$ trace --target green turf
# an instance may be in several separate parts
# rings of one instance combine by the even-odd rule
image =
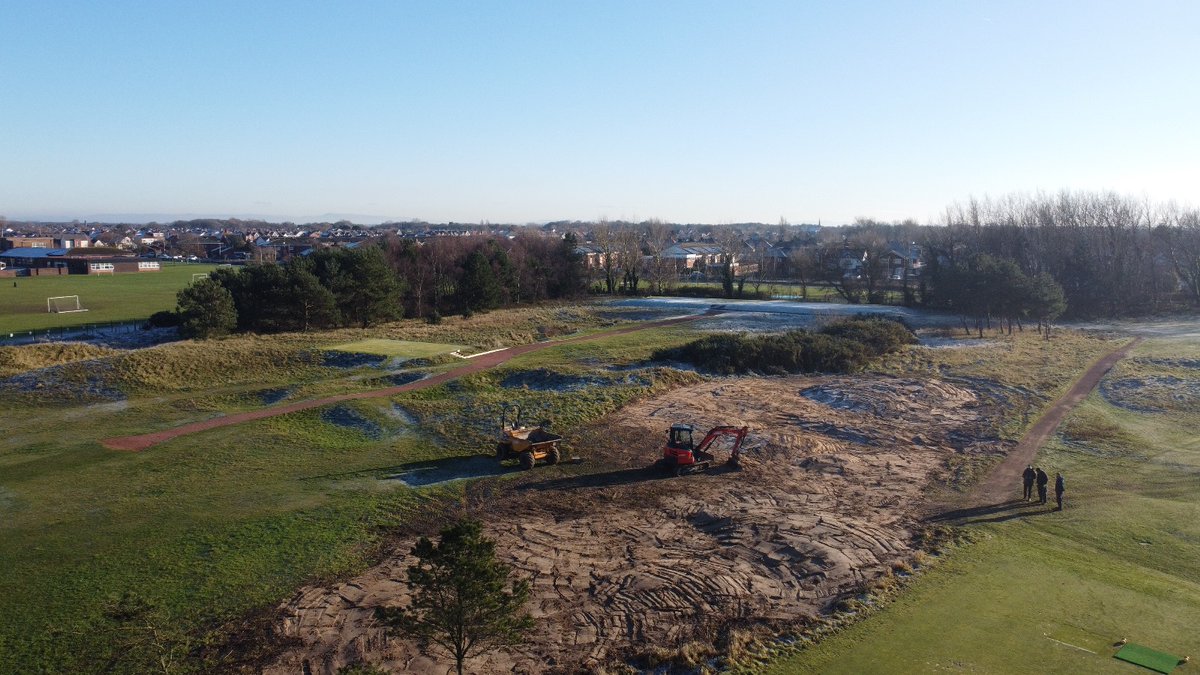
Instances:
[[[69,275],[0,279],[0,335],[16,332],[120,321],[145,319],[155,312],[175,309],[177,292],[192,282],[193,274],[210,272],[216,265],[180,264],[163,264],[161,271],[107,275]],[[77,295],[87,312],[51,313],[47,312],[47,297]]]
[[[1181,658],[1140,645],[1129,643],[1124,646],[1115,654],[1115,658],[1166,674],[1170,673],[1179,665]]]
[[[361,353],[393,357],[418,358],[428,358],[464,349],[462,345],[432,343],[390,339],[367,339],[354,342],[335,345],[327,348],[332,350],[355,353]]]
[[[1129,673],[1129,665],[1111,658],[1121,638],[1158,645],[1184,655],[1200,653],[1200,521],[1200,493],[1195,488],[1200,471],[1200,401],[1183,397],[1167,412],[1148,414],[1115,407],[1094,393],[1064,424],[1057,437],[1041,450],[1036,462],[1067,477],[1066,510],[1060,513],[1046,510],[967,527],[980,541],[952,552],[920,575],[895,603],[826,640],[771,665],[770,673],[918,673],[940,671],[1027,673],[1062,672]],[[1134,356],[1154,360],[1194,355],[1196,344],[1162,341],[1142,345]],[[1148,367],[1135,359],[1118,364],[1109,378],[1120,378]],[[1195,369],[1160,364],[1153,367],[1182,379],[1196,379]]]

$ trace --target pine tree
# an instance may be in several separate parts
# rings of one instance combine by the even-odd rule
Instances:
[[[413,592],[410,608],[378,608],[376,617],[397,632],[416,638],[423,647],[438,646],[454,657],[459,675],[463,673],[466,659],[500,647],[520,643],[533,625],[532,619],[520,612],[530,593],[527,581],[510,582],[510,568],[496,560],[494,543],[483,536],[480,522],[466,520],[443,529],[437,544],[425,537],[420,538],[412,550],[419,562],[409,567],[407,583]]]
[[[203,339],[228,334],[237,326],[238,315],[231,294],[218,282],[208,277],[197,281],[180,291],[177,296],[177,303],[181,321],[179,330],[182,336]]]

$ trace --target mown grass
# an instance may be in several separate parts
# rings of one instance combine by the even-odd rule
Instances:
[[[950,670],[969,672],[1129,672],[1132,667],[1111,658],[1121,638],[1183,656],[1200,654],[1200,532],[1200,490],[1200,400],[1185,400],[1162,413],[1142,413],[1115,407],[1094,393],[1068,420],[1035,461],[1052,473],[1060,471],[1067,477],[1066,509],[969,526],[980,541],[954,552],[917,579],[908,593],[878,614],[772,667],[771,673],[912,673]],[[1159,341],[1143,345],[1107,377],[1119,378],[1151,368],[1185,379],[1197,380],[1197,368],[1164,366],[1163,360],[1197,353],[1197,344]]]
[[[71,275],[32,277],[7,280],[0,284],[0,334],[110,322],[146,319],[155,312],[175,309],[177,292],[191,283],[193,274],[210,272],[216,265],[194,264],[164,264],[159,272],[152,272],[106,275]],[[78,295],[82,306],[89,311],[73,313],[47,313],[47,297]]]

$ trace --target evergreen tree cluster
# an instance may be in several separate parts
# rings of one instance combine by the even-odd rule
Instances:
[[[1037,322],[1039,329],[1049,325],[1066,310],[1066,302],[1063,288],[1049,273],[1042,272],[1032,276],[1026,275],[1014,260],[978,253],[961,259],[954,264],[939,266],[932,275],[933,285],[928,304],[957,312],[962,316],[965,325],[968,319],[974,320],[975,327],[982,334],[983,327],[993,319],[1004,322],[1011,334],[1014,322],[1020,327],[1023,319]]]
[[[339,326],[367,326],[399,318],[402,313],[401,298],[404,287],[387,263],[380,247],[333,248],[316,251],[311,256],[295,258],[284,265],[258,264],[241,268],[223,267],[178,293],[178,309],[181,333],[187,337],[208,338],[236,331],[266,333],[301,331]]]
[[[233,332],[275,333],[350,326],[367,327],[407,316],[439,321],[444,314],[480,312],[512,305],[575,295],[583,286],[574,240],[521,235],[512,240],[482,237],[434,239],[423,244],[411,239],[397,239],[355,248],[324,248],[282,264],[252,264],[241,268],[223,267],[178,293],[177,321],[184,337],[212,338]],[[159,316],[158,325],[171,323]]]

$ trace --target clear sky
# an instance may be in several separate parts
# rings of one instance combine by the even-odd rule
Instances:
[[[1200,1],[1142,1],[750,2],[575,1],[361,2],[0,0],[0,216],[81,218],[103,214],[248,215],[301,219],[336,214],[467,222],[661,218],[681,222],[846,222],[857,216],[934,221],[948,203],[976,195],[1069,188],[1101,190],[1200,205]]]

